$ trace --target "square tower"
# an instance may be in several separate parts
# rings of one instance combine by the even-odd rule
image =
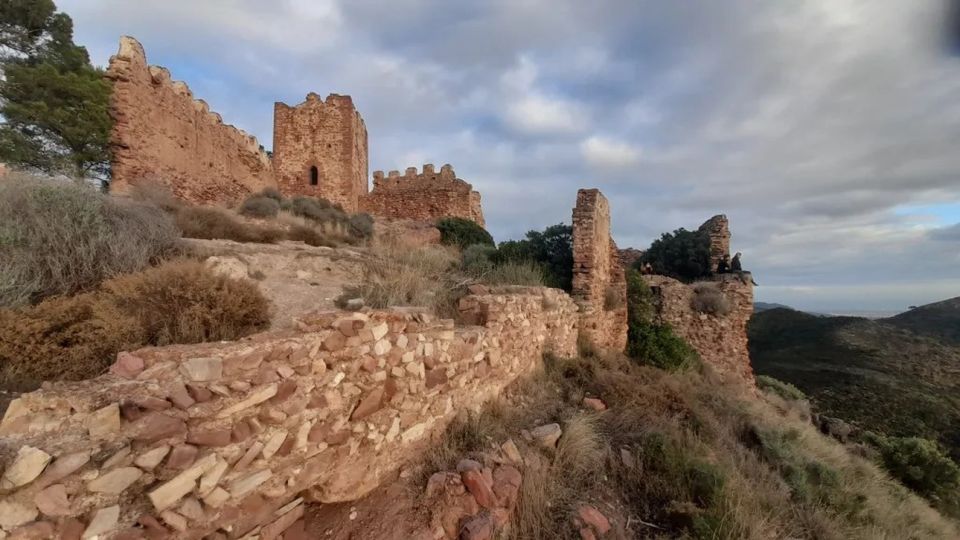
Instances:
[[[316,93],[309,93],[304,102],[294,107],[276,101],[274,113],[273,167],[278,189],[286,196],[304,195],[324,198],[343,207],[345,211],[354,212],[358,210],[360,197],[368,193],[368,140],[364,121],[354,107],[351,97],[331,94],[323,101]]]

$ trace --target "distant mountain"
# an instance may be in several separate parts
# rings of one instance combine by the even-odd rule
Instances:
[[[917,334],[936,338],[952,344],[960,345],[960,296],[950,299],[918,307],[884,320],[890,324],[913,332]]]
[[[756,313],[773,309],[794,309],[789,306],[777,303],[754,302],[754,312]]]
[[[915,309],[920,314],[904,319],[899,316],[884,320],[870,320],[865,318],[818,316],[787,309],[771,309],[754,314],[748,330],[751,361],[757,374],[768,375],[796,385],[808,395],[819,412],[844,419],[862,428],[900,436],[919,436],[938,440],[947,447],[955,458],[960,458],[960,345],[929,336],[954,334],[940,326],[949,318],[950,308],[944,309],[939,303]],[[906,328],[908,324],[916,328],[916,332]]]

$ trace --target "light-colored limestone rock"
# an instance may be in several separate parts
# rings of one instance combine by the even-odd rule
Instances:
[[[170,446],[166,445],[163,445],[143,453],[134,460],[134,464],[145,470],[153,470],[156,466],[160,464],[170,451]]]
[[[231,482],[228,488],[231,497],[239,499],[259,486],[271,478],[272,474],[272,470],[265,469],[241,477]]]
[[[141,470],[135,467],[123,467],[108,472],[100,476],[87,484],[88,491],[108,494],[119,494],[124,491],[140,478],[143,474]]]
[[[119,404],[113,403],[96,411],[89,416],[86,422],[86,426],[91,437],[95,439],[109,438],[113,434],[119,432],[121,426]]]
[[[0,498],[0,528],[9,530],[32,521],[37,517],[38,511],[36,507],[32,505],[28,505],[22,502],[16,501],[6,498]]]
[[[203,357],[199,358],[191,358],[181,363],[179,368],[181,373],[189,380],[195,382],[209,382],[219,380],[222,376],[222,359],[214,357]]]
[[[271,398],[277,393],[278,385],[274,383],[256,389],[244,399],[237,403],[221,411],[217,416],[219,418],[225,418],[248,408],[259,404]]]
[[[196,481],[206,472],[215,466],[217,462],[217,456],[213,454],[208,454],[181,473],[152,491],[148,495],[156,510],[161,511],[171,506],[196,487]]]
[[[20,487],[29,483],[36,479],[44,470],[51,460],[51,456],[47,453],[40,449],[29,446],[23,446],[19,450],[11,465],[5,471],[0,481],[0,490],[8,490]]]
[[[38,509],[45,515],[53,517],[69,515],[71,510],[65,486],[62,484],[55,484],[38,492],[34,497],[34,501]]]
[[[96,511],[87,527],[84,531],[81,538],[85,540],[98,537],[116,529],[120,514],[120,509],[119,505],[114,505],[106,508],[102,508]]]

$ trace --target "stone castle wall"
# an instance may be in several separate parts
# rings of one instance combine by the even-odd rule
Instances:
[[[120,194],[128,194],[133,186],[146,182],[166,185],[179,198],[198,204],[233,204],[252,192],[274,185],[270,160],[255,138],[232,126],[224,124],[219,114],[210,111],[206,103],[201,100],[195,100],[186,84],[172,80],[169,71],[164,68],[148,65],[142,45],[133,38],[123,37],[117,54],[111,57],[107,75],[113,84],[110,108],[114,123],[111,140],[113,154],[111,191]]]
[[[572,294],[580,306],[580,327],[581,339],[595,347],[622,352],[626,348],[627,332],[626,282],[623,268],[620,262],[620,253],[610,235],[610,208],[607,199],[596,189],[579,189],[576,205],[573,211],[573,251],[574,261]]]
[[[747,325],[753,313],[753,289],[748,272],[742,275],[728,274],[715,276],[713,281],[701,282],[717,288],[729,302],[730,312],[724,315],[715,315],[699,312],[692,306],[698,283],[686,284],[668,277],[655,275],[644,276],[644,280],[653,289],[658,322],[668,324],[698,352],[702,360],[723,374],[751,385],[755,384],[748,351]]]
[[[359,199],[368,193],[368,144],[366,127],[350,96],[331,94],[323,101],[316,93],[310,93],[304,102],[293,107],[277,102],[274,109],[273,162],[276,180],[280,191],[287,196],[303,195],[323,198],[341,205],[349,212],[356,212],[359,207]],[[317,173],[317,184],[311,186],[311,170],[315,166]]]
[[[237,342],[151,348],[120,354],[110,374],[89,381],[51,384],[12,402],[0,426],[0,456],[6,468],[0,483],[0,530],[58,538],[139,538],[145,531],[153,538],[238,538],[252,532],[267,540],[276,538],[303,515],[302,491],[309,487],[324,503],[359,499],[407,461],[416,458],[460,410],[478,408],[516,378],[534,369],[546,351],[566,357],[576,354],[576,303],[561,291],[541,288],[514,288],[501,294],[480,290],[460,301],[461,317],[476,325],[462,327],[408,309],[365,313],[328,312],[300,320],[300,331],[265,333]],[[138,521],[145,530],[132,528]]]
[[[706,232],[710,240],[710,271],[715,272],[721,259],[730,256],[730,244],[731,234],[729,228],[729,221],[725,215],[717,215],[707,221],[699,227],[699,231]]]
[[[444,217],[458,217],[472,220],[482,226],[485,225],[479,193],[473,190],[471,184],[457,178],[452,166],[448,164],[441,167],[440,171],[436,172],[432,164],[424,164],[422,173],[418,173],[415,167],[408,168],[402,177],[398,171],[390,171],[386,177],[382,171],[374,171],[373,176],[373,190],[360,200],[360,210],[376,215],[389,218],[431,221]]]

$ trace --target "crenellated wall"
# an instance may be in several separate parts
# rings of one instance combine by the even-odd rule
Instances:
[[[366,127],[350,96],[331,94],[323,101],[316,93],[309,93],[304,102],[292,107],[281,102],[274,103],[273,162],[276,180],[280,191],[287,196],[303,195],[324,198],[340,205],[349,212],[357,212],[362,197],[368,193],[368,137]],[[315,179],[312,171],[315,167]]]
[[[708,283],[717,288],[729,304],[729,313],[716,315],[698,312],[693,305],[695,290],[699,283],[686,284],[669,277],[654,275],[643,276],[644,281],[653,289],[657,317],[660,323],[667,323],[699,353],[701,359],[719,372],[744,382],[751,386],[755,384],[748,351],[747,325],[753,313],[753,288],[750,273],[717,275]]]
[[[580,323],[581,339],[594,347],[621,352],[626,348],[627,332],[626,282],[623,268],[620,262],[620,253],[610,234],[610,208],[607,200],[598,189],[579,189],[577,196],[576,206],[573,211],[573,255],[574,259],[572,296],[577,300],[581,310]]]
[[[14,535],[34,530],[58,538],[137,538],[146,531],[132,528],[138,521],[152,537],[193,538],[238,538],[253,531],[263,540],[275,539],[304,513],[300,493],[308,487],[325,502],[354,500],[373,489],[390,473],[417,456],[460,410],[477,408],[518,377],[533,370],[545,352],[567,357],[576,354],[577,307],[563,291],[541,288],[512,288],[492,292],[481,287],[460,301],[460,316],[474,326],[459,326],[410,309],[363,313],[323,312],[300,320],[298,331],[265,333],[237,342],[149,348],[120,354],[109,375],[77,383],[53,383],[12,402],[0,426],[0,454],[6,469],[0,484],[0,527]]]
[[[452,166],[448,164],[441,167],[440,171],[436,172],[433,164],[425,164],[420,174],[415,167],[408,168],[402,177],[398,171],[390,171],[386,177],[382,171],[374,171],[373,176],[373,190],[360,200],[360,209],[375,215],[395,219],[409,219],[431,221],[444,217],[458,217],[472,220],[482,226],[485,224],[481,206],[480,194],[472,188],[471,184],[457,178]]]
[[[111,142],[113,155],[111,191],[118,194],[128,194],[132,186],[145,182],[165,184],[179,198],[198,204],[233,204],[249,194],[274,184],[270,160],[255,138],[232,126],[224,124],[220,115],[211,111],[204,101],[195,99],[185,83],[172,80],[169,71],[164,68],[148,65],[142,45],[131,37],[122,37],[118,53],[111,58],[107,76],[112,82],[111,113],[114,120]]]

